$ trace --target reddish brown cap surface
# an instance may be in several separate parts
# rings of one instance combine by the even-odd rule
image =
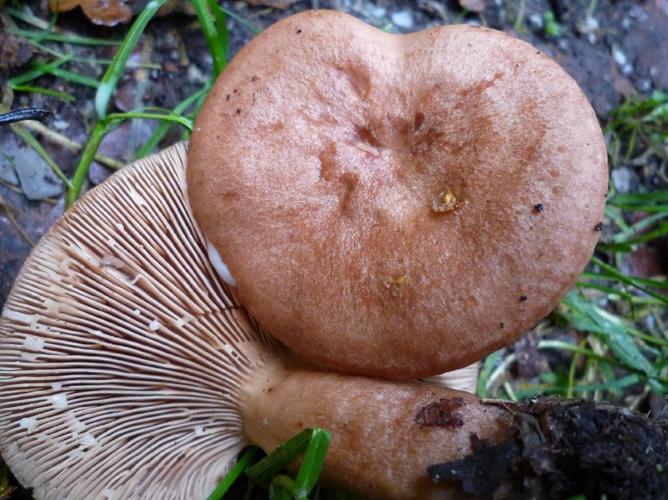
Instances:
[[[292,16],[260,34],[240,52],[218,80],[197,121],[189,154],[187,178],[190,202],[197,221],[237,282],[234,293],[263,327],[297,351],[323,365],[342,370],[397,378],[430,375],[465,365],[504,345],[551,311],[585,266],[597,240],[596,224],[602,220],[607,183],[606,151],[595,114],[575,82],[555,63],[530,45],[497,31],[469,26],[450,26],[402,36],[383,33],[351,17],[335,12],[317,11]]]

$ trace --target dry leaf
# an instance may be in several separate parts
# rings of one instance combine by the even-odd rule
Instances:
[[[49,0],[49,9],[53,12],[65,12],[73,9],[78,6],[81,2],[81,0]]]
[[[22,37],[13,35],[5,31],[0,23],[0,70],[4,72],[14,68],[19,67],[27,62],[31,57],[33,53],[33,48]],[[2,93],[0,88],[0,94]]]
[[[52,12],[62,12],[71,10],[77,6],[81,7],[84,13],[93,23],[108,26],[113,26],[119,23],[124,23],[130,21],[133,15],[132,9],[127,4],[125,0],[49,0],[49,7]]]
[[[485,10],[486,4],[485,0],[458,0],[461,7],[466,9],[469,11],[479,13]]]
[[[68,11],[80,6],[88,18],[96,24],[101,24],[109,26],[128,22],[144,8],[149,0],[48,0],[51,12],[63,12]],[[195,13],[190,0],[167,0],[157,13],[158,16],[167,15],[173,12],[179,12],[193,15]]]
[[[285,9],[289,7],[298,0],[246,0],[246,3],[253,6],[263,6],[280,9]]]

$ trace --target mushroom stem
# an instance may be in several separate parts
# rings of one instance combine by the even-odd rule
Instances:
[[[366,498],[446,498],[462,496],[458,486],[432,483],[427,474],[427,465],[460,459],[472,453],[471,436],[496,442],[509,437],[509,414],[500,408],[482,405],[477,397],[470,394],[419,382],[400,383],[361,377],[296,369],[288,370],[271,366],[262,376],[254,376],[245,389],[248,397],[242,408],[244,430],[249,440],[269,452],[291,436],[305,428],[316,427],[327,429],[333,436],[323,472],[324,482]]]

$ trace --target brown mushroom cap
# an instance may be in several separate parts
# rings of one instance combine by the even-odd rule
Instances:
[[[344,14],[317,10],[287,18],[263,32],[242,49],[216,83],[196,123],[188,159],[188,194],[195,218],[237,282],[233,292],[264,328],[306,357],[333,369],[390,377],[426,376],[464,366],[505,344],[550,312],[587,264],[596,242],[607,188],[606,150],[595,114],[576,83],[553,61],[527,43],[493,30],[469,26],[449,26],[401,36],[384,33]]]

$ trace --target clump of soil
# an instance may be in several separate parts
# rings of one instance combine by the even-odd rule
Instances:
[[[528,498],[561,499],[584,494],[587,498],[646,499],[664,498],[668,491],[668,420],[653,420],[626,410],[585,401],[565,401],[554,398],[544,398],[516,404],[506,403],[489,403],[500,405],[513,415],[514,438],[494,445],[471,435],[474,454],[460,460],[430,466],[427,470],[434,481],[457,480],[464,491],[483,498]]]

